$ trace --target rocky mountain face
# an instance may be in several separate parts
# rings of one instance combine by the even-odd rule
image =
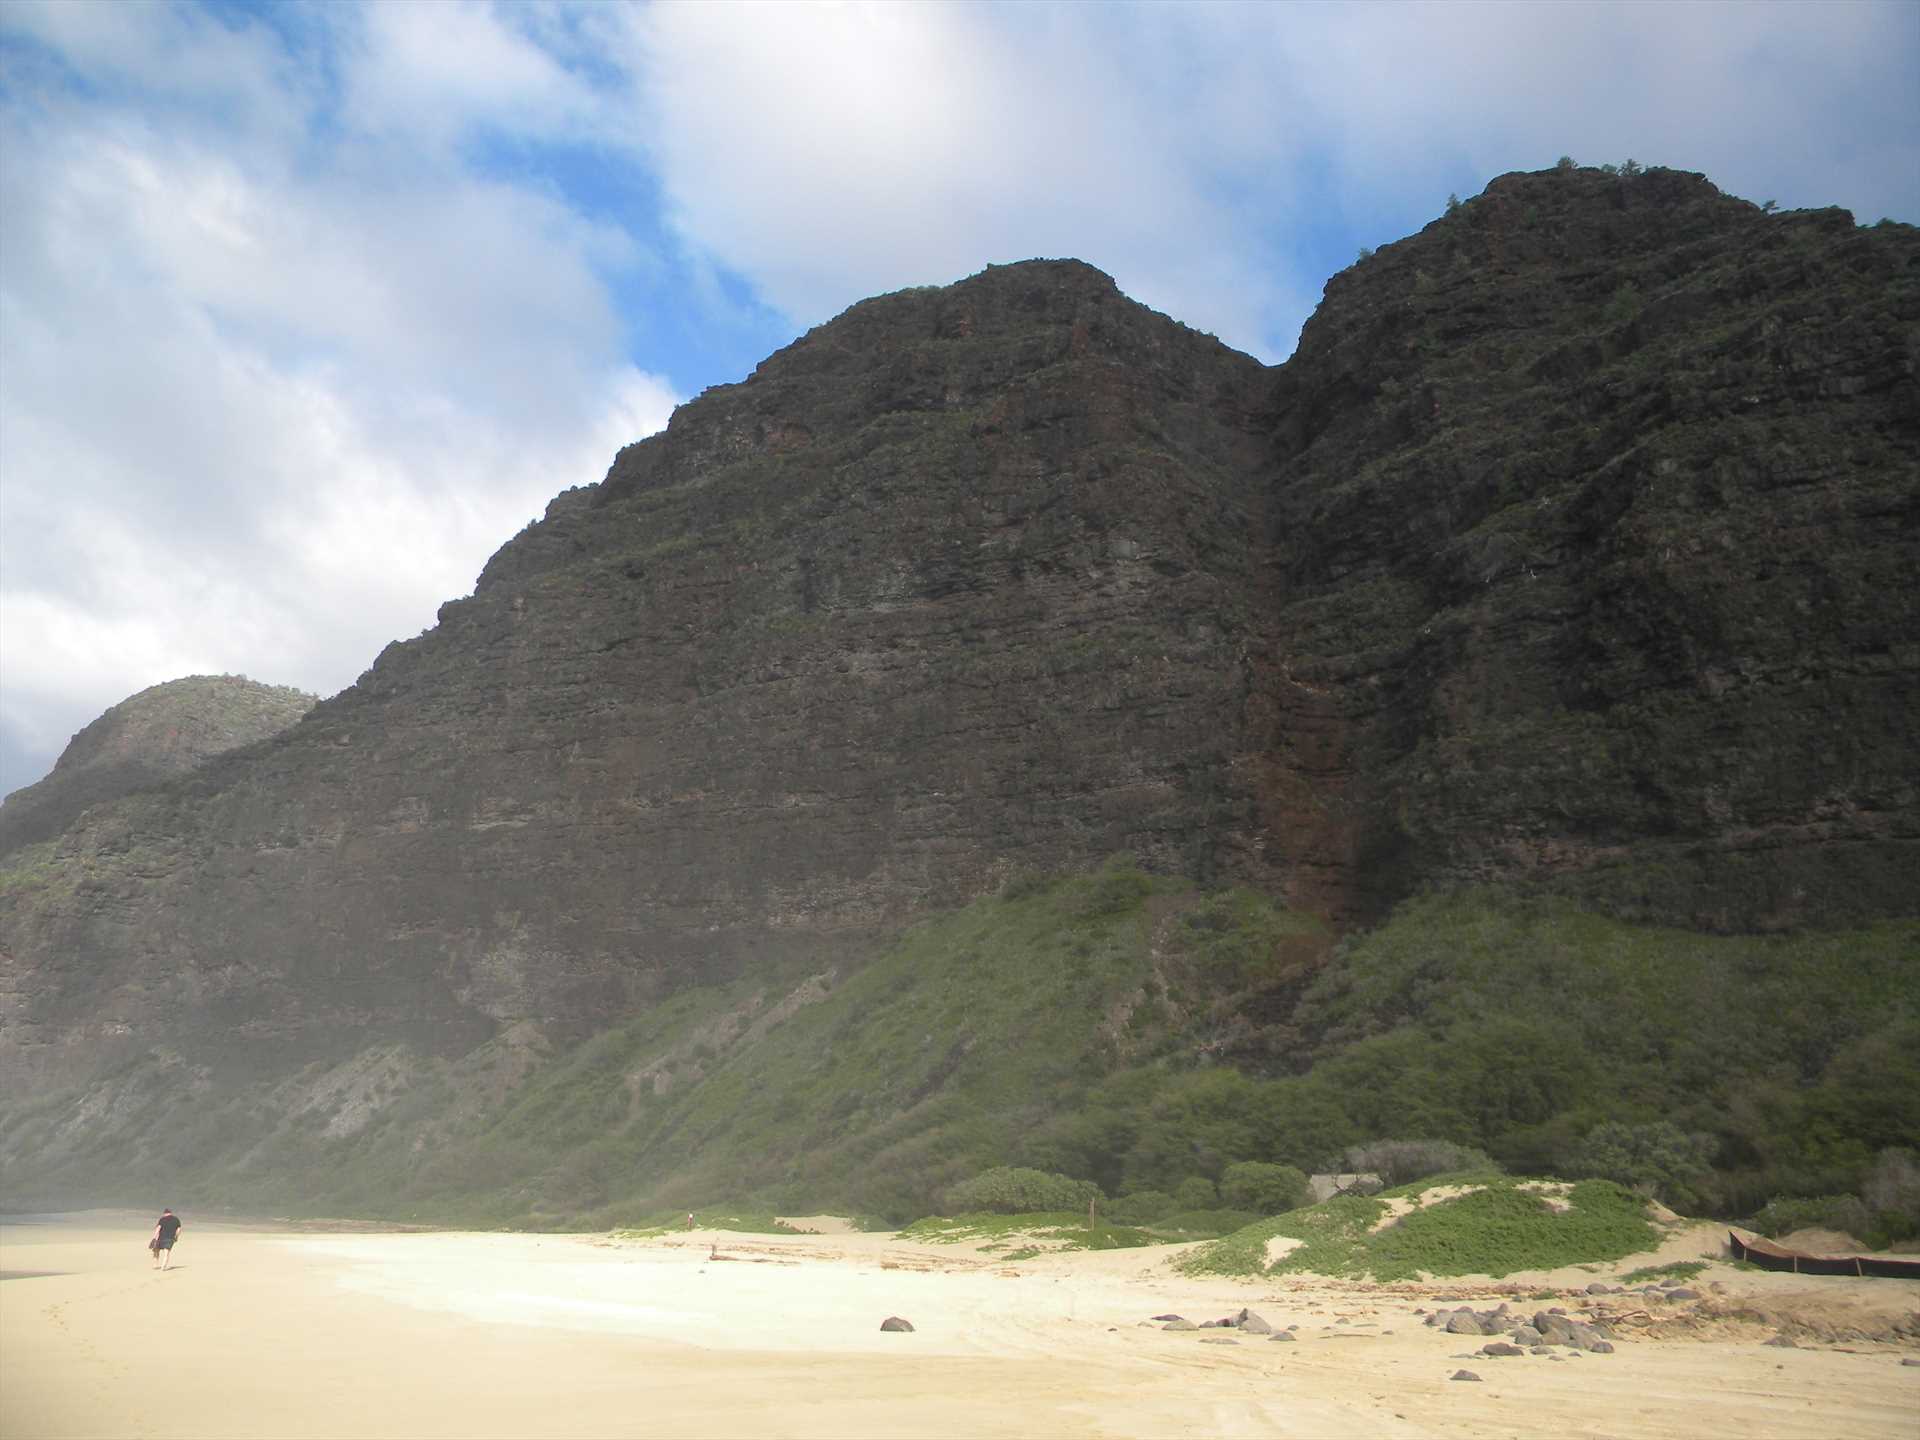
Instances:
[[[297,722],[318,699],[291,687],[263,684],[238,675],[189,677],[153,686],[112,707],[73,738],[48,776],[7,796],[0,804],[0,854],[58,837],[87,807],[104,803],[199,767],[213,757],[272,737]]]
[[[1833,211],[1767,216],[1686,173],[1507,175],[1455,212],[1335,277],[1294,358],[1272,370],[1133,302],[1086,264],[1039,260],[865,302],[677,412],[666,432],[623,450],[600,485],[564,492],[419,639],[390,646],[357,684],[275,738],[90,814],[7,873],[0,895],[0,1065],[40,1087],[81,1082],[162,1047],[207,1076],[273,1073],[387,1044],[453,1056],[509,1033],[573,1040],[693,985],[832,970],[908,919],[1035,872],[1089,866],[1118,851],[1205,882],[1244,881],[1343,927],[1371,922],[1418,888],[1468,881],[1554,885],[1621,913],[1725,930],[1819,925],[1915,909],[1920,608],[1920,237]]]

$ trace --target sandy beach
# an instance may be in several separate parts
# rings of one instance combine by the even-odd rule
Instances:
[[[975,1249],[856,1234],[765,1236],[697,1232],[637,1240],[525,1234],[345,1233],[188,1221],[170,1273],[153,1272],[144,1248],[151,1217],[98,1213],[0,1222],[0,1436],[37,1437],[1237,1436],[1898,1437],[1910,1440],[1920,1423],[1919,1349],[1892,1329],[1920,1307],[1920,1283],[1708,1270],[1697,1305],[1579,1294],[1596,1275],[1582,1270],[1481,1282],[1380,1286],[1307,1278],[1246,1282],[1186,1279],[1167,1268],[1171,1249],[1052,1255],[1011,1263]],[[1622,1317],[1613,1355],[1478,1357],[1481,1339],[1437,1332],[1416,1313],[1441,1301],[1607,1307]],[[1163,1312],[1203,1321],[1244,1307],[1296,1335],[1293,1344],[1218,1329],[1171,1333],[1149,1322]],[[1711,1253],[1714,1231],[1702,1226],[1667,1247],[1676,1253]],[[880,1332],[894,1314],[912,1321],[913,1334]],[[1788,1328],[1798,1349],[1765,1345]],[[1449,1378],[1463,1366],[1484,1377],[1478,1384]]]

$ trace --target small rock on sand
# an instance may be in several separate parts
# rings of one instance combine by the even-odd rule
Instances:
[[[1276,1341],[1281,1341],[1292,1342],[1296,1340],[1295,1335],[1289,1331],[1280,1331],[1275,1333],[1271,1336],[1271,1340]]]
[[[1202,1327],[1184,1318],[1176,1318],[1162,1327],[1165,1331],[1193,1331]]]
[[[912,1333],[915,1329],[911,1322],[897,1316],[891,1316],[883,1321],[880,1327],[882,1332],[905,1333]]]
[[[1481,1353],[1493,1357],[1506,1357],[1519,1356],[1526,1352],[1520,1346],[1504,1342],[1495,1341],[1482,1346]]]
[[[1456,1370],[1450,1378],[1455,1381],[1464,1381],[1479,1382],[1482,1378],[1476,1373],[1463,1368]]]

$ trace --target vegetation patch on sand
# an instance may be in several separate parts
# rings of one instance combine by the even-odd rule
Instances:
[[[766,1213],[720,1208],[706,1208],[690,1212],[666,1213],[649,1217],[637,1225],[612,1230],[613,1237],[624,1239],[649,1238],[684,1230],[724,1231],[748,1234],[776,1234],[797,1235],[805,1232],[777,1217]],[[690,1213],[693,1224],[687,1224]]]
[[[900,1231],[901,1238],[933,1243],[972,1243],[987,1251],[1007,1249],[1016,1251],[1010,1258],[1028,1258],[1047,1251],[1104,1250],[1142,1247],[1162,1243],[1144,1229],[1097,1223],[1089,1229],[1085,1217],[1065,1212],[1042,1212],[1025,1214],[972,1214],[955,1217],[926,1217]]]
[[[1621,1284],[1637,1284],[1670,1280],[1686,1280],[1694,1278],[1707,1268],[1707,1261],[1684,1261],[1638,1268],[1619,1277]]]
[[[1651,1249],[1659,1239],[1640,1198],[1610,1181],[1590,1180],[1571,1185],[1559,1206],[1523,1182],[1494,1175],[1462,1175],[1423,1180],[1373,1197],[1344,1196],[1264,1221],[1201,1248],[1181,1261],[1181,1269],[1194,1274],[1269,1275],[1304,1272],[1388,1282],[1430,1276],[1485,1275],[1499,1277],[1523,1270],[1547,1270],[1575,1264],[1610,1261]],[[1277,1259],[1269,1259],[1268,1241],[1285,1238],[1304,1242]],[[1415,1201],[1417,1206],[1381,1228],[1375,1228],[1401,1198]],[[1422,1195],[1434,1195],[1432,1203],[1418,1204]]]

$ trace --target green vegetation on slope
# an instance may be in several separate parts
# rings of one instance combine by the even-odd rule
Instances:
[[[1031,881],[919,925],[850,973],[776,977],[685,992],[576,1046],[555,1052],[505,1036],[454,1062],[386,1051],[270,1087],[200,1090],[175,1059],[154,1055],[86,1093],[26,1097],[0,1106],[0,1150],[14,1197],[146,1195],[294,1211],[549,1227],[629,1224],[714,1203],[769,1213],[856,1212],[899,1223],[950,1208],[953,1187],[998,1167],[1023,1167],[1098,1186],[1107,1218],[1169,1237],[1211,1234],[1287,1194],[1300,1172],[1338,1167],[1347,1147],[1391,1137],[1475,1146],[1509,1170],[1645,1184],[1691,1212],[1747,1216],[1778,1195],[1861,1196],[1875,1165],[1920,1129],[1920,924],[1899,921],[1834,935],[1712,936],[1611,921],[1564,902],[1465,894],[1421,898],[1331,953],[1321,927],[1244,890],[1210,894],[1117,863],[1093,874]],[[1863,1227],[1898,1236],[1905,1191],[1889,1181]],[[76,1113],[112,1115],[77,1147],[62,1140]]]
[[[1400,908],[1386,926],[1352,941],[1309,989],[1293,1019],[1315,1045],[1314,1079],[1337,1093],[1357,1130],[1447,1138],[1480,1146],[1516,1173],[1581,1173],[1583,1140],[1603,1121],[1643,1127],[1665,1124],[1705,1140],[1708,1167],[1664,1176],[1612,1176],[1654,1185],[1682,1209],[1745,1215],[1775,1194],[1854,1190],[1875,1154],[1920,1132],[1920,923],[1894,920],[1847,933],[1727,937],[1624,923],[1557,901],[1525,902],[1483,893],[1421,898]]]

